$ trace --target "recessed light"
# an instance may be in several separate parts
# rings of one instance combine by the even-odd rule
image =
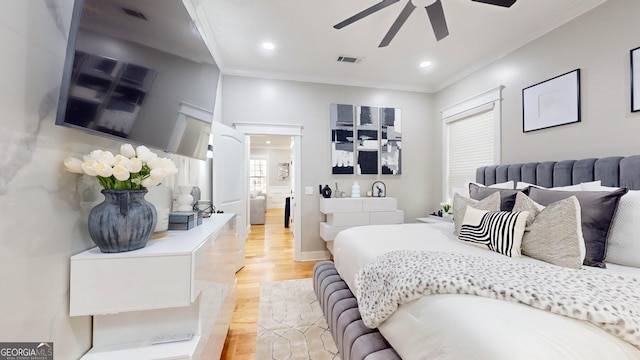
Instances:
[[[264,42],[262,45],[263,48],[268,50],[272,50],[275,49],[275,45],[273,43],[269,42]]]
[[[421,62],[419,66],[422,68],[428,67],[432,65],[432,62],[430,61],[423,61],[425,62]]]
[[[271,144],[271,142],[272,141],[268,140],[267,139],[266,144]]]

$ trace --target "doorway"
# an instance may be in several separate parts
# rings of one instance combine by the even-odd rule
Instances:
[[[301,244],[301,207],[296,203],[297,199],[301,198],[301,178],[299,162],[301,155],[302,129],[302,125],[276,124],[250,123],[243,123],[237,122],[232,124],[234,128],[244,133],[246,137],[247,150],[250,152],[251,140],[258,141],[262,138],[266,142],[269,136],[285,137],[290,140],[291,158],[289,169],[289,175],[292,191],[290,197],[290,227],[293,231],[294,241],[294,260],[298,261],[302,261]],[[251,156],[246,156],[247,161],[246,168],[249,170]],[[247,175],[245,180],[247,185],[247,189],[249,189],[249,175]],[[249,201],[247,201],[247,214],[250,210]]]
[[[276,135],[247,135],[249,146],[249,164],[248,171],[249,203],[250,225],[264,225],[267,210],[283,209],[284,217],[278,222],[288,229],[292,219],[291,214],[291,198],[293,194],[293,181],[292,170],[294,165],[293,160],[293,140],[292,136]]]

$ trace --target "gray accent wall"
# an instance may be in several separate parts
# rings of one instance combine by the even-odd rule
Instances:
[[[302,187],[313,186],[314,195],[299,195],[297,203],[301,206],[302,217],[301,252],[314,252],[326,250],[324,241],[319,237],[319,223],[325,219],[318,209],[318,184],[327,184],[334,188],[337,181],[340,189],[350,194],[353,181],[358,180],[363,196],[376,180],[381,179],[387,186],[387,195],[398,198],[398,208],[405,211],[405,221],[414,222],[416,217],[424,216],[439,199],[434,199],[434,185],[429,179],[434,171],[439,173],[439,164],[433,164],[437,157],[432,155],[434,133],[440,133],[436,122],[429,118],[432,106],[431,95],[423,93],[278,80],[264,79],[224,75],[222,79],[222,121],[230,126],[235,122],[251,122],[273,124],[302,124],[302,153],[300,161],[296,161],[296,166],[301,166],[302,177],[301,181]],[[402,175],[389,176],[363,175],[332,175],[330,155],[331,137],[329,116],[331,103],[402,108],[403,148],[403,166]]]

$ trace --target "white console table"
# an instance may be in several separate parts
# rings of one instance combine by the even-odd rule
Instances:
[[[404,222],[404,212],[397,209],[397,199],[388,197],[370,197],[365,198],[321,198],[319,203],[320,211],[326,215],[326,222],[320,222],[320,237],[327,242],[327,248],[331,253],[333,249],[333,241],[338,233],[343,230],[356,226],[394,224],[399,224]]]
[[[101,359],[216,359],[220,357],[236,301],[236,282],[235,273],[237,248],[235,214],[213,214],[210,218],[203,219],[202,224],[188,231],[172,230],[164,238],[152,240],[142,249],[121,253],[105,254],[94,248],[71,257],[70,282],[70,316],[93,315],[93,342],[91,350],[81,358],[86,360]],[[153,340],[159,337],[169,337],[187,333],[194,334],[190,340],[155,344]]]

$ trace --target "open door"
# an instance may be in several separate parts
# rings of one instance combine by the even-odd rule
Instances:
[[[237,238],[239,243],[236,272],[244,266],[245,260],[245,246],[247,223],[247,216],[245,170],[246,159],[245,134],[219,122],[214,121],[212,125],[213,140],[212,193],[212,201],[217,210],[221,210],[227,213],[236,213]]]

